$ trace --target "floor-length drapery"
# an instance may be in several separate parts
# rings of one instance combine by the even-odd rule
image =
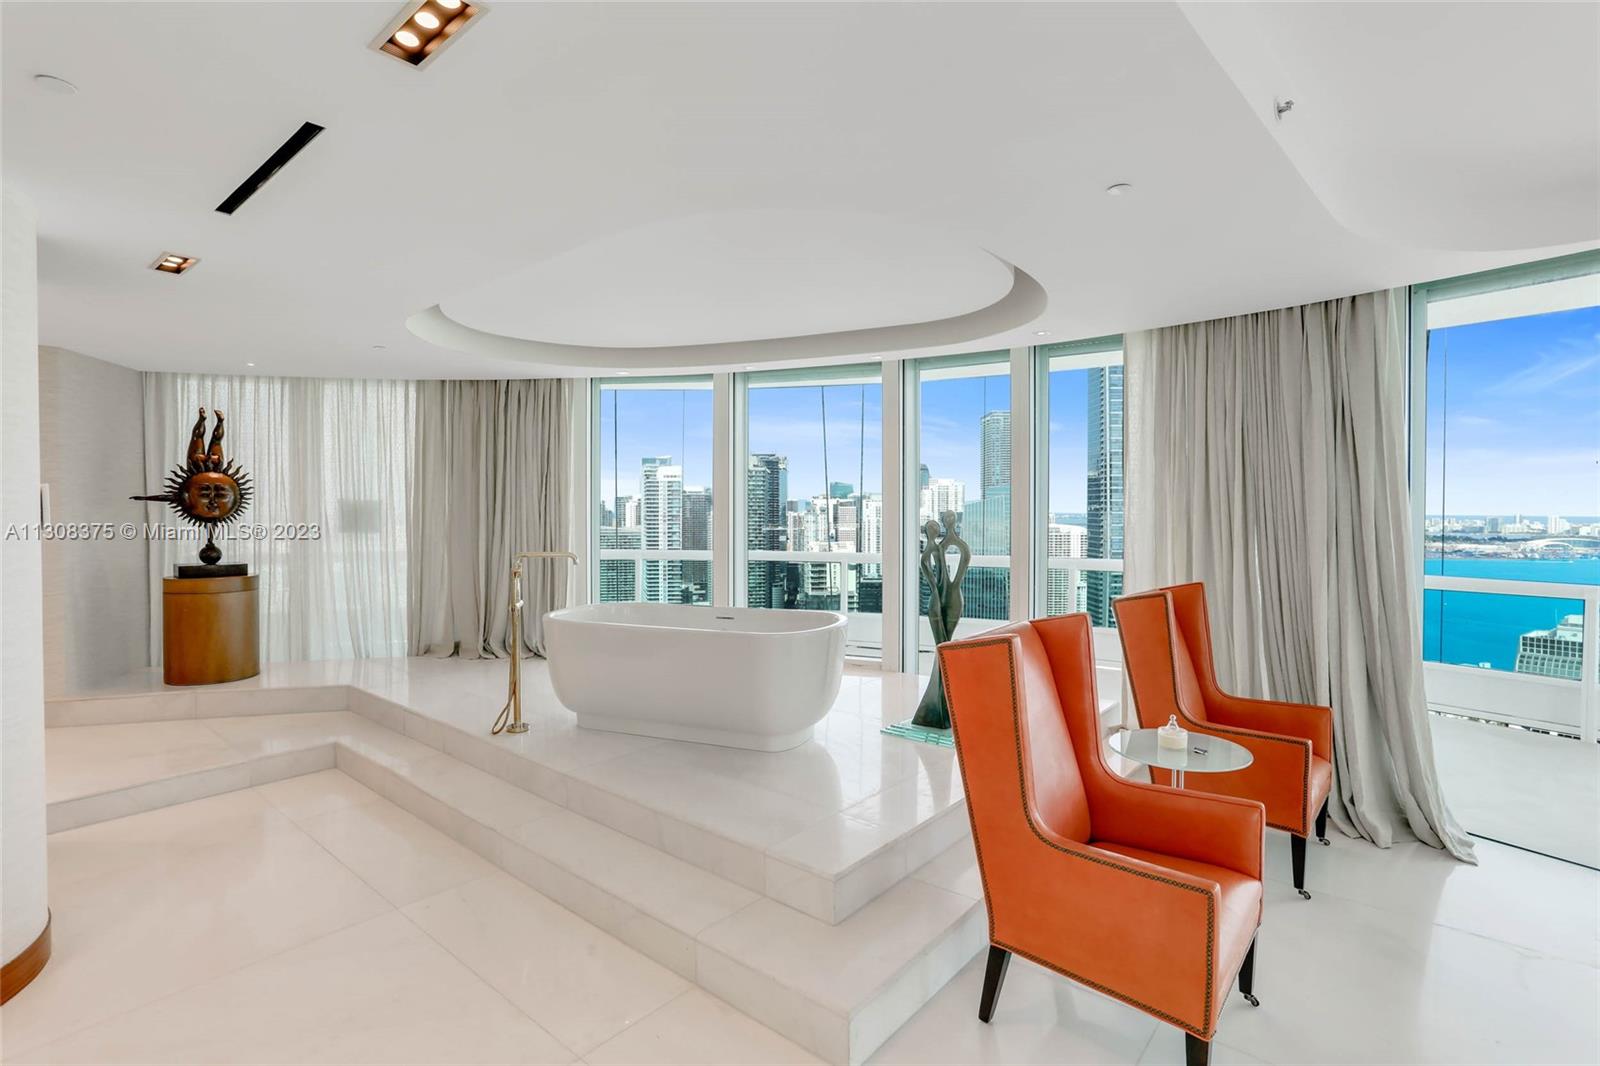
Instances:
[[[146,491],[159,492],[168,471],[182,463],[199,407],[226,415],[223,450],[253,478],[253,500],[243,516],[224,530],[223,562],[245,562],[260,580],[262,658],[269,661],[389,656],[405,654],[406,576],[406,473],[414,388],[412,382],[149,373],[144,376]],[[161,578],[172,576],[174,563],[194,563],[202,541],[164,505],[148,504],[148,521],[184,535],[186,539],[150,538],[151,664],[161,663]]]
[[[1332,705],[1335,724],[1335,782],[1330,811],[1339,827],[1386,847],[1407,828],[1419,839],[1470,861],[1473,847],[1446,807],[1435,771],[1421,660],[1420,581],[1413,549],[1407,477],[1404,302],[1399,293],[1381,292],[1286,309],[1130,334],[1125,343],[1126,586],[1130,591],[1195,579],[1206,582],[1219,676],[1237,692]]]
[[[569,485],[573,383],[567,379],[430,382],[418,383],[409,515],[410,541],[418,547],[409,555],[409,649],[412,654],[500,657],[508,652],[510,565],[514,552],[568,550],[572,499]],[[528,560],[523,585],[523,653],[542,651],[542,615],[565,604],[573,575],[568,561]]]

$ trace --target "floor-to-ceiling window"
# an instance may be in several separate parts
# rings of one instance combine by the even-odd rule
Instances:
[[[847,650],[854,656],[877,658],[882,655],[883,617],[882,367],[874,364],[741,375],[744,448],[737,467],[743,490],[743,527],[734,540],[744,548],[745,604],[756,608],[842,610],[849,619]]]
[[[1429,702],[1445,707],[1564,732],[1593,734],[1600,704],[1596,691],[1595,610],[1600,598],[1600,256],[1592,255],[1417,287],[1413,307],[1413,354],[1423,356],[1412,381],[1424,391],[1418,414],[1425,418],[1423,472],[1424,658],[1430,663]]]
[[[1010,352],[1000,351],[919,361],[913,368],[912,387],[916,389],[916,525],[905,532],[921,544],[923,526],[953,513],[961,535],[971,548],[972,560],[960,584],[964,605],[956,636],[964,637],[1004,623],[1010,616],[1012,592],[1011,546],[1012,430]],[[917,641],[919,671],[932,669],[933,640],[926,614],[929,590],[919,576]]]
[[[1036,349],[1038,422],[1040,498],[1047,504],[1036,515],[1035,551],[1041,560],[1042,585],[1035,594],[1042,615],[1088,612],[1095,627],[1115,627],[1111,601],[1122,593],[1123,521],[1123,378],[1121,337],[1042,346]]]
[[[680,377],[654,380],[603,380],[594,389],[595,578],[595,599],[600,602],[637,601],[684,604],[710,604],[713,595],[712,384],[710,377]]]

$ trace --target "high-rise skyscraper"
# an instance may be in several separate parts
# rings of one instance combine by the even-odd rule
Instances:
[[[683,489],[683,547],[687,550],[712,550],[712,503],[711,492],[707,487],[689,486]]]
[[[1565,615],[1555,628],[1531,631],[1521,635],[1514,668],[1515,672],[1576,680],[1582,676],[1583,619],[1581,614]]]
[[[615,514],[620,528],[639,528],[641,524],[641,499],[638,495],[617,496]]]
[[[959,533],[976,555],[1010,555],[1010,510],[1011,448],[1009,411],[990,411],[980,420],[980,493],[976,499],[966,499],[964,483],[953,479],[927,478],[920,492],[919,520],[937,519],[946,511],[954,511],[959,519]],[[1003,619],[1009,616],[1009,570],[1004,567],[975,565],[969,568],[962,582],[966,618]]]
[[[750,455],[746,473],[746,513],[747,549],[784,550],[790,546],[786,457],[768,453]],[[780,607],[784,605],[785,589],[785,564],[773,561],[751,561],[747,567],[747,602],[754,607]]]
[[[603,559],[599,559],[599,603],[636,601],[638,591],[636,564],[634,559]],[[639,529],[622,529],[602,527],[599,532],[599,549],[639,549],[641,545],[641,535]]]
[[[1114,366],[1089,369],[1087,387],[1087,557],[1099,559],[1120,559],[1123,555],[1123,367]],[[1111,601],[1122,593],[1122,574],[1090,570],[1084,574],[1086,609],[1096,627],[1114,626]]]
[[[641,459],[641,547],[647,550],[683,548],[683,487],[682,468],[673,464],[669,455]],[[647,602],[680,603],[682,588],[682,563],[678,560],[645,560],[643,564],[643,585],[641,598]]]
[[[966,504],[965,484],[957,479],[936,478],[925,482],[920,491],[919,517],[922,521],[935,520],[945,511],[953,511],[960,517]]]
[[[883,549],[883,502],[881,496],[875,495],[862,498],[863,515],[859,551],[870,554],[881,553]],[[865,564],[875,574],[881,571],[881,564]]]
[[[683,546],[686,550],[707,551],[712,550],[712,532],[713,512],[711,489],[691,485],[683,490]],[[686,559],[681,564],[683,587],[679,603],[709,603],[711,596],[711,565],[710,561]]]
[[[1009,492],[1011,483],[1011,417],[1009,411],[991,411],[982,416],[981,425],[980,456],[981,489],[980,497],[987,498],[998,492]]]
[[[1048,565],[1046,577],[1046,613],[1051,616],[1071,613],[1082,609],[1084,571],[1055,565]],[[1084,526],[1050,523],[1047,532],[1047,562],[1055,560],[1081,558],[1085,555],[1087,531]]]
[[[833,550],[860,551],[860,539],[861,527],[859,515],[860,502],[858,498],[835,498],[830,503],[833,516],[832,521],[834,541]]]

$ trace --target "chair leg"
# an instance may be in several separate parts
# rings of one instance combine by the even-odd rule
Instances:
[[[1259,1006],[1259,1001],[1256,996],[1252,994],[1253,980],[1254,957],[1256,948],[1256,941],[1254,937],[1250,946],[1239,970],[1237,982],[1239,991],[1252,1006]]]
[[[1200,1038],[1191,1033],[1185,1033],[1186,1055],[1186,1066],[1209,1066],[1210,1042]]]
[[[978,1015],[981,1022],[987,1023],[991,1020],[1008,967],[1011,956],[1010,951],[991,945],[989,950]]]
[[[1326,833],[1328,816],[1328,804],[1326,800],[1315,820],[1315,834],[1320,844],[1329,847],[1330,843]]]
[[[1310,899],[1311,895],[1305,888],[1305,874],[1307,838],[1297,834],[1291,834],[1292,862],[1294,887],[1304,899]]]

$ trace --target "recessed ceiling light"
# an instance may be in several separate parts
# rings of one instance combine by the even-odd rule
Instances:
[[[456,0],[410,0],[379,36],[371,43],[371,47],[420,68],[448,44],[486,9],[486,4]]]
[[[41,73],[33,76],[34,84],[42,91],[58,95],[75,95],[78,91],[76,85],[65,79],[54,75]]]
[[[158,271],[174,274],[182,274],[198,262],[197,258],[174,253],[163,253],[159,258],[150,264],[151,268]]]
[[[246,362],[245,365],[247,367],[255,367],[256,364],[253,362]]]
[[[1041,337],[1050,335],[1052,331],[1046,330],[1035,330],[1032,335],[1036,336]]]
[[[1115,196],[1121,196],[1132,191],[1133,187],[1130,183],[1116,183],[1107,187],[1105,191],[1108,195]]]
[[[616,372],[621,376],[630,376],[632,372],[624,370],[620,370]]]

